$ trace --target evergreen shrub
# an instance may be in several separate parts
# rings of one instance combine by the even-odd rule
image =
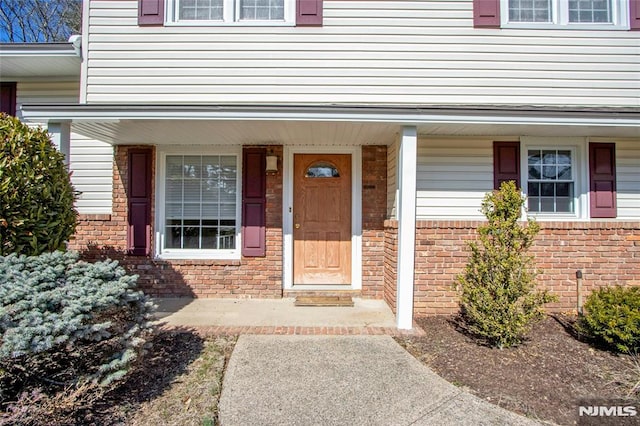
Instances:
[[[584,306],[584,313],[581,317],[578,324],[579,329],[587,334],[603,342],[621,352],[637,354],[640,350],[640,287],[629,287],[614,286],[597,289],[588,296]]]
[[[127,275],[122,267],[110,260],[93,263],[79,262],[77,253],[57,251],[36,256],[12,255],[0,258],[0,402],[15,401],[19,394],[37,389],[52,395],[59,390],[95,384],[105,386],[123,377],[144,351],[145,343],[151,332],[150,322],[153,305],[144,294],[136,289],[137,276]]]
[[[64,162],[64,155],[56,149],[45,130],[30,128],[14,117],[1,113],[0,118],[0,255],[15,253],[31,255],[37,255],[47,251],[63,249],[66,242],[73,233],[77,222],[77,215],[73,203],[77,195],[70,182],[70,177]]]
[[[535,278],[537,274],[533,257],[527,253],[539,231],[539,225],[534,221],[529,219],[524,224],[519,222],[525,200],[513,181],[502,183],[499,190],[486,195],[482,204],[482,211],[488,221],[487,225],[478,226],[478,241],[469,243],[471,255],[464,273],[457,277],[457,282],[460,293],[461,317],[467,330],[492,346],[502,348],[516,345],[521,343],[534,322],[544,316],[542,305],[556,299],[546,291],[535,290]]]

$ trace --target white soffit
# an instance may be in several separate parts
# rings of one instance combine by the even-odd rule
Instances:
[[[57,79],[80,80],[81,60],[71,43],[0,43],[0,81],[20,81],[45,78],[50,79]]]
[[[364,145],[386,145],[392,142],[399,128],[395,125],[387,123],[318,122],[282,121],[240,121],[234,120],[224,121],[188,120],[121,120],[108,122],[73,122],[73,128],[75,132],[114,144],[132,144],[147,143],[160,145],[173,144],[200,145],[200,144],[231,145],[242,144],[246,145],[257,144],[300,145],[328,145],[341,146]]]

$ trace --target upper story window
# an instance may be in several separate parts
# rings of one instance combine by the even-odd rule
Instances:
[[[294,25],[294,5],[293,0],[169,0],[172,5],[171,13],[168,19],[169,23],[189,25]]]
[[[628,21],[628,1],[624,0],[502,0],[502,7],[503,27],[518,27],[531,28],[550,27],[583,29],[614,28],[625,29]]]

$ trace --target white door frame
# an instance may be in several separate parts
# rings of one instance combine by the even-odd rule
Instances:
[[[341,289],[360,290],[362,286],[362,154],[361,146],[339,147],[284,146],[283,169],[283,290],[324,290]],[[301,285],[293,286],[293,211],[293,168],[294,154],[351,154],[352,162],[352,273],[351,286],[339,285]]]

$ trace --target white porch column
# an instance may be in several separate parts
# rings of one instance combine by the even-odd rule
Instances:
[[[397,204],[398,230],[397,290],[396,299],[396,320],[398,329],[411,329],[413,324],[414,276],[415,252],[416,214],[417,151],[417,128],[413,126],[407,126],[402,128],[398,158],[398,200]]]
[[[48,123],[48,131],[51,136],[52,141],[58,150],[66,156],[64,162],[68,167],[69,163],[70,147],[70,143],[71,123],[67,121],[65,122],[52,122]]]

